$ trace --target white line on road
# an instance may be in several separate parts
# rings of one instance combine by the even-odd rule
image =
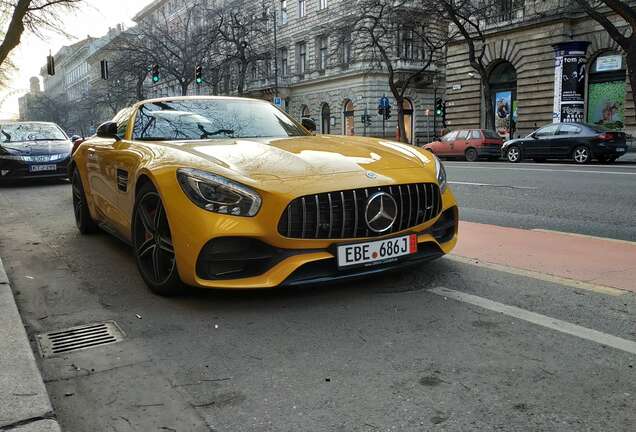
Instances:
[[[581,174],[585,173],[596,174],[623,175],[636,175],[636,172],[605,171],[587,170],[562,170],[552,169],[530,168],[512,168],[480,166],[445,165],[449,168],[479,169],[488,170],[499,170],[522,171],[552,172],[561,173],[574,173]]]
[[[604,165],[600,164],[588,165],[583,165],[572,163],[538,163],[529,162],[516,164],[514,166],[525,167],[544,167],[559,168],[576,167],[581,169],[592,168],[630,169],[636,169],[636,164],[620,164]],[[475,163],[458,161],[446,161],[443,165],[454,166],[483,166],[487,164],[483,162],[473,162]],[[491,163],[490,165],[494,167],[501,166],[513,166],[513,164],[506,162],[499,163]]]
[[[566,232],[554,230],[544,229],[534,228],[536,229],[531,229],[531,231],[556,234],[571,236],[574,237],[588,238],[589,239],[607,241],[635,246],[636,246],[636,242],[632,241],[610,238],[594,236],[576,233]]]
[[[621,338],[595,330],[543,315],[513,306],[508,305],[473,295],[449,289],[442,287],[429,289],[429,291],[440,296],[451,298],[458,301],[470,304],[515,318],[519,319],[563,333],[571,335],[620,350],[628,353],[636,355],[636,342]]]
[[[486,187],[508,188],[517,189],[535,190],[539,188],[533,187],[518,186],[506,185],[501,185],[482,183],[469,182],[453,181],[449,181],[448,183],[452,185],[466,185]]]

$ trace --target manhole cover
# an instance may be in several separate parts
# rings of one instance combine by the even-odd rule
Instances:
[[[114,321],[106,321],[108,322],[89,324],[37,335],[37,340],[41,355],[46,358],[65,353],[82,350],[114,343],[121,341],[125,335]]]

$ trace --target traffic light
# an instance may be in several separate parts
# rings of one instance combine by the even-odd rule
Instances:
[[[438,98],[435,102],[435,115],[438,116],[442,116],[444,112],[444,103],[442,98]]]
[[[152,82],[154,83],[158,83],[160,80],[159,64],[154,64],[153,66],[152,64]]]
[[[52,55],[48,55],[50,56],[47,56],[47,69],[48,75],[52,76],[55,75],[55,60],[53,56]]]
[[[101,71],[101,78],[104,80],[108,80],[109,78],[108,60],[102,60],[100,61]]]
[[[203,70],[202,71],[202,66],[198,65],[195,68],[195,78],[196,84],[201,85],[203,82],[203,78],[202,74]]]
[[[446,126],[446,113],[447,103],[445,100],[442,105],[442,112],[441,116],[442,118],[442,123],[445,128]]]

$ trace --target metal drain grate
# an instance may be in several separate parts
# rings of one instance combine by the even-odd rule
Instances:
[[[67,353],[115,343],[123,340],[124,334],[114,321],[109,321],[105,322],[74,327],[37,335],[37,340],[41,355],[45,358]]]

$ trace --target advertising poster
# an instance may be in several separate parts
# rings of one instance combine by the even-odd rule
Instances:
[[[497,92],[495,96],[495,127],[499,135],[506,140],[510,139],[511,125],[512,101],[512,93],[509,91],[503,91],[501,92]]]
[[[609,129],[619,130],[623,128],[624,124],[624,113],[625,81],[610,81],[612,82],[596,83],[590,84],[588,96],[588,122],[594,124],[603,126]]]
[[[555,68],[553,120],[555,123],[566,122],[582,122],[584,118],[586,70],[586,60],[585,55],[589,42],[569,42],[554,45],[555,53]]]

